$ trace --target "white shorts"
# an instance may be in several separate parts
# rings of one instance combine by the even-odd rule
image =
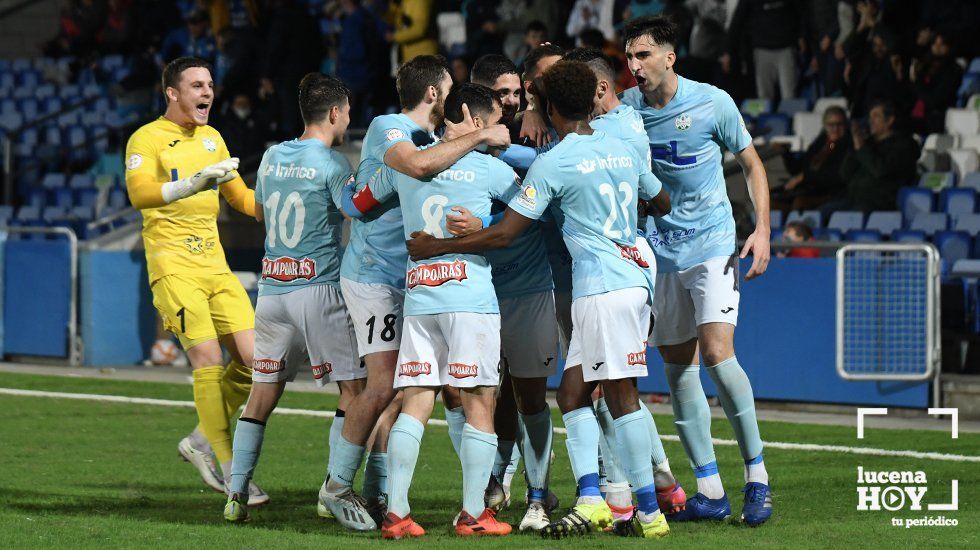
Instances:
[[[253,382],[273,383],[293,380],[300,368],[310,368],[319,387],[331,382],[365,378],[366,374],[358,356],[353,328],[340,291],[331,285],[313,285],[284,294],[259,296],[255,311],[255,336],[253,370]]]
[[[713,257],[702,263],[678,272],[661,273],[657,275],[653,308],[655,321],[649,342],[651,346],[673,345],[687,342],[697,336],[697,327],[703,324],[717,322],[736,325],[739,305],[739,278],[738,255]]]
[[[403,290],[388,285],[371,283],[362,283],[340,278],[341,287],[355,330],[358,349],[362,357],[372,353],[399,350],[401,340],[404,294]]]
[[[574,326],[565,369],[581,365],[585,382],[641,377],[647,376],[646,359],[646,342],[648,335],[650,315],[650,307],[648,303],[649,292],[646,288],[634,287],[579,298],[573,301],[571,310]]]
[[[511,375],[518,378],[535,378],[552,376],[556,371],[558,350],[559,332],[553,291],[549,290],[539,293],[499,300],[501,355]]]
[[[436,314],[407,316],[404,325],[404,331],[394,383],[396,389],[414,386],[433,387],[448,385],[459,388],[469,388],[481,386],[497,386],[499,381],[500,343],[500,315],[466,312],[449,312]]]

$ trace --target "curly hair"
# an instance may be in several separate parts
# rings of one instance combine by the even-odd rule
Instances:
[[[597,79],[591,68],[586,64],[580,61],[560,60],[543,73],[544,92],[547,96],[551,106],[563,117],[570,120],[586,120],[593,111],[597,84]]]

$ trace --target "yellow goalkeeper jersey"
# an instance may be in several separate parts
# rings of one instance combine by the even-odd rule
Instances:
[[[143,234],[150,284],[165,275],[178,274],[200,275],[230,273],[218,235],[217,219],[220,209],[217,189],[209,189],[169,204],[163,202],[161,188],[163,183],[190,177],[205,167],[227,159],[231,156],[219,132],[208,125],[187,129],[161,116],[138,129],[129,140],[126,153],[126,183],[131,202],[143,215]],[[240,177],[220,185],[221,192],[232,206],[243,213],[254,216],[254,192],[247,188]]]

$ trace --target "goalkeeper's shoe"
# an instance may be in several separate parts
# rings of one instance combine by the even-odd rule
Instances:
[[[490,508],[485,508],[482,514],[477,518],[475,518],[464,510],[459,515],[455,525],[455,531],[458,536],[500,536],[510,534],[512,530],[511,525],[497,521],[495,511]]]
[[[510,503],[510,491],[500,483],[495,476],[491,475],[486,489],[484,499],[486,507],[498,511],[509,507]]]
[[[757,482],[748,482],[743,489],[744,497],[743,509],[741,519],[747,524],[753,527],[760,525],[768,520],[772,513],[772,501],[770,489],[768,485]]]
[[[225,487],[223,478],[218,471],[210,448],[204,449],[197,449],[193,447],[189,437],[185,437],[178,445],[178,452],[184,461],[189,463],[196,468],[203,482],[214,491],[224,493]]]
[[[247,498],[248,498],[247,505],[250,507],[257,507],[267,504],[270,500],[270,496],[260,488],[251,480],[249,480]],[[230,495],[227,488],[231,487],[230,478],[225,479],[226,494]]]
[[[669,521],[698,521],[707,520],[722,521],[728,519],[731,515],[731,509],[727,494],[717,499],[710,499],[701,493],[697,493],[686,501],[685,510],[666,516]]]
[[[633,513],[629,519],[622,521],[617,521],[613,527],[613,531],[620,536],[648,538],[660,538],[668,535],[670,532],[666,517],[658,511],[652,518],[641,519],[642,514],[637,511]]]
[[[687,497],[683,489],[679,483],[675,483],[673,487],[668,487],[656,490],[658,505],[662,513],[667,514],[673,514],[685,510]]]
[[[381,525],[381,530],[382,538],[387,539],[398,539],[424,536],[426,531],[409,516],[401,518],[392,513],[387,513]]]
[[[606,502],[599,497],[580,497],[575,506],[564,516],[540,530],[542,537],[559,539],[567,537],[584,535],[594,531],[599,532],[612,524],[613,520],[612,512]]]
[[[364,498],[358,495],[349,487],[344,487],[336,493],[324,487],[320,490],[319,498],[320,504],[327,508],[340,524],[349,529],[359,531],[368,531],[377,529],[377,524],[367,509],[367,504]]]
[[[228,499],[223,512],[224,519],[229,522],[236,523],[242,523],[248,521],[249,517],[247,505],[247,496],[240,493],[233,493]]]

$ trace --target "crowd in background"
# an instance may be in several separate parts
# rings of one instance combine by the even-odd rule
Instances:
[[[855,191],[845,181],[874,178],[856,153],[874,154],[899,164],[887,185],[896,189],[915,177],[914,161],[907,167],[912,134],[942,133],[945,110],[954,104],[964,68],[956,61],[980,54],[980,43],[971,36],[980,21],[980,3],[969,0],[523,0],[145,0],[71,0],[66,3],[57,35],[41,45],[46,56],[72,56],[80,68],[102,55],[124,54],[129,68],[122,89],[156,87],[164,63],[181,55],[197,55],[213,63],[217,100],[212,119],[240,157],[259,153],[267,141],[297,135],[301,129],[295,91],[301,75],[316,70],[336,74],[353,90],[352,128],[365,128],[374,116],[398,109],[392,71],[398,64],[418,55],[441,53],[447,58],[454,80],[464,81],[474,60],[484,54],[502,53],[520,65],[530,49],[543,42],[598,48],[608,54],[619,70],[618,88],[634,85],[618,35],[625,19],[650,14],[667,14],[679,27],[677,73],[724,88],[737,102],[752,97],[776,100],[791,97],[845,96],[849,109],[825,113],[825,130],[795,168],[799,173],[775,199],[784,206],[877,208],[873,181]]]

